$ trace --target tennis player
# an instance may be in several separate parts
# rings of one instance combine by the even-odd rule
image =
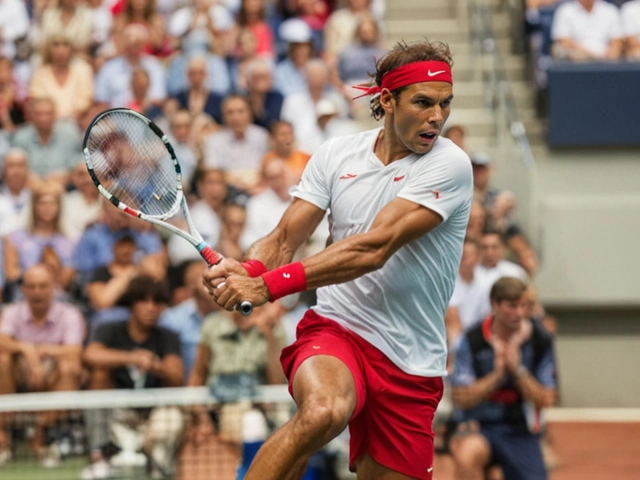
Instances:
[[[444,314],[454,286],[473,194],[471,163],[467,155],[447,139],[439,136],[449,115],[452,98],[451,54],[446,44],[426,41],[408,45],[399,44],[377,63],[374,87],[360,87],[373,97],[370,105],[374,118],[384,118],[384,127],[358,134],[331,139],[311,158],[294,193],[295,198],[274,231],[250,247],[244,264],[227,260],[205,273],[203,280],[219,304],[229,310],[245,299],[257,306],[305,289],[318,289],[318,302],[299,323],[296,342],[282,351],[281,361],[298,409],[293,418],[265,442],[247,473],[246,480],[300,479],[312,454],[350,426],[350,465],[362,480],[432,479],[433,468],[433,416],[442,395],[447,349]],[[301,262],[289,263],[295,251],[313,232],[328,208],[331,213],[331,246]]]

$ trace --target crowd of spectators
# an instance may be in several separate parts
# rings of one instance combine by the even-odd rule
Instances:
[[[272,229],[291,200],[289,189],[298,182],[308,159],[325,139],[361,130],[362,105],[353,104],[351,86],[364,81],[381,55],[383,0],[193,0],[42,1],[0,0],[0,393],[115,388],[119,389],[211,385],[228,374],[248,373],[260,383],[284,383],[277,356],[284,345],[292,342],[299,310],[305,308],[307,298],[284,299],[245,317],[219,310],[200,282],[204,262],[188,243],[129,216],[101,199],[82,161],[81,137],[93,117],[108,107],[128,107],[151,117],[169,136],[179,158],[193,222],[208,243],[228,257],[240,259],[249,246]],[[491,158],[480,152],[469,152],[473,166],[475,195],[459,276],[446,320],[452,354],[450,368],[454,371],[457,344],[496,310],[490,296],[492,286],[503,276],[527,281],[538,271],[537,257],[514,218],[515,199],[510,192],[495,190],[491,184]],[[157,408],[150,411],[90,410],[83,417],[90,461],[81,478],[108,478],[116,465],[148,461],[157,478],[176,474],[175,456],[181,442],[214,440],[233,466],[240,450],[226,447],[241,442],[240,422],[196,407],[185,414],[177,409]],[[63,413],[47,412],[38,416],[32,446],[45,467],[61,462],[52,429]],[[0,467],[12,457],[11,414],[0,414]],[[325,220],[298,257],[323,249],[329,230]],[[463,127],[451,126],[445,134],[465,150]],[[545,318],[540,305],[532,301],[536,318]],[[121,451],[114,455],[108,448],[115,442]],[[184,228],[182,218],[172,220]]]
[[[541,94],[547,87],[547,71],[555,62],[635,62],[640,60],[640,0],[524,0],[525,8],[525,26],[530,52],[535,83]],[[544,111],[544,104],[537,107]]]

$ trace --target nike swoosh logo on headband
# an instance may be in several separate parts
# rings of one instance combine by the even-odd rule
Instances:
[[[435,71],[437,72],[432,72],[429,70],[428,69],[427,75],[430,77],[432,77],[442,73],[445,73],[445,70]]]

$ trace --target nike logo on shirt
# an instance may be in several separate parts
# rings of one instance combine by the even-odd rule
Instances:
[[[403,174],[402,176],[394,177],[394,182],[397,182],[405,178],[405,177]]]
[[[345,174],[347,175],[340,176],[339,179],[351,179],[356,177],[358,175],[354,174]]]

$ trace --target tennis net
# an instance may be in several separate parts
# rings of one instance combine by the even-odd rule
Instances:
[[[249,397],[226,402],[217,401],[206,387],[40,393],[30,393],[0,396],[0,477],[4,480],[68,480],[105,478],[234,480],[242,477],[243,460],[254,453],[267,435],[287,421],[292,415],[294,406],[284,386],[261,386]]]

